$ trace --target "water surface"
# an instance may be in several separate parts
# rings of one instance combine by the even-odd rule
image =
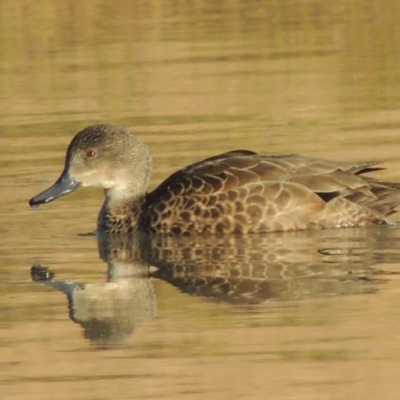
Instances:
[[[241,147],[265,153],[297,152],[315,156],[354,161],[382,160],[388,169],[375,174],[383,179],[400,181],[400,160],[398,152],[400,79],[398,2],[393,0],[365,2],[282,1],[189,2],[161,1],[109,3],[101,0],[89,2],[2,2],[0,9],[0,85],[0,134],[2,191],[0,261],[0,325],[2,336],[0,391],[5,398],[75,399],[211,398],[282,399],[397,399],[400,388],[398,381],[400,327],[397,316],[400,301],[399,228],[391,227],[272,235],[248,239],[220,238],[206,242],[153,241],[145,254],[137,254],[125,243],[113,243],[100,259],[96,238],[79,235],[93,231],[103,193],[94,189],[82,190],[32,212],[26,201],[53,182],[62,170],[65,149],[74,133],[92,123],[106,122],[128,126],[149,146],[155,160],[151,188],[176,169],[207,156]],[[35,262],[47,268],[50,282],[32,282],[30,269]]]

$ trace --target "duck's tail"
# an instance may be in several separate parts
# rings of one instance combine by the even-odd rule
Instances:
[[[374,209],[384,216],[389,216],[396,212],[396,208],[400,205],[400,183],[394,182],[386,182],[374,181],[370,182],[371,186],[371,191],[376,197],[376,199],[372,201],[370,207]]]

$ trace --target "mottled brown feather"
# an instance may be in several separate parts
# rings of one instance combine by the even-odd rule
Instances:
[[[355,164],[308,158],[298,155],[261,156],[251,152],[238,151],[222,154],[191,165],[175,173],[156,189],[148,195],[139,224],[139,229],[168,233],[174,226],[180,226],[180,233],[225,232],[236,233],[317,228],[325,228],[364,225],[372,223],[387,223],[386,217],[393,213],[400,200],[400,193],[398,187],[394,185],[378,184],[370,178],[364,178],[361,174],[379,169],[375,167],[376,163]],[[182,217],[182,210],[174,204],[166,193],[171,191],[176,194],[176,185],[180,187],[179,196],[196,196],[195,201],[186,202],[183,207],[190,212]],[[159,207],[171,209],[170,219],[161,223],[158,217]],[[181,185],[183,181],[185,186],[183,191]]]

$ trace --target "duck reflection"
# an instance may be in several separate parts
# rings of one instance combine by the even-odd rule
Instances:
[[[106,283],[77,283],[58,280],[52,271],[35,264],[31,271],[33,280],[50,286],[67,294],[71,319],[83,327],[85,337],[94,343],[108,345],[120,343],[134,332],[136,328],[156,315],[156,297],[151,279],[162,279],[190,295],[203,297],[213,301],[229,303],[236,305],[255,305],[271,300],[297,300],[316,297],[365,293],[375,293],[382,281],[382,272],[373,267],[380,262],[394,262],[399,260],[398,252],[387,252],[388,245],[394,248],[393,240],[399,241],[400,230],[388,227],[372,227],[341,230],[298,232],[286,232],[263,235],[189,237],[154,236],[142,234],[123,236],[102,235],[97,238],[100,257],[108,264]]]
[[[99,346],[108,346],[122,343],[125,338],[133,333],[138,326],[142,325],[145,321],[154,317],[156,313],[156,300],[153,286],[149,278],[149,268],[148,264],[132,257],[131,249],[115,249],[116,253],[110,247],[107,253],[107,281],[103,283],[80,283],[57,280],[53,271],[38,265],[31,266],[31,275],[33,280],[50,286],[66,294],[68,299],[69,314],[71,319],[82,326],[84,330],[84,337]]]

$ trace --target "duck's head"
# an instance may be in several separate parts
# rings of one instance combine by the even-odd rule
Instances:
[[[151,170],[151,158],[147,147],[131,133],[126,128],[103,124],[90,126],[79,132],[72,140],[67,150],[64,169],[57,181],[49,188],[31,199],[28,204],[35,206],[52,201],[81,187],[99,187],[105,189],[109,201],[120,200],[128,198],[142,196],[146,191]]]

